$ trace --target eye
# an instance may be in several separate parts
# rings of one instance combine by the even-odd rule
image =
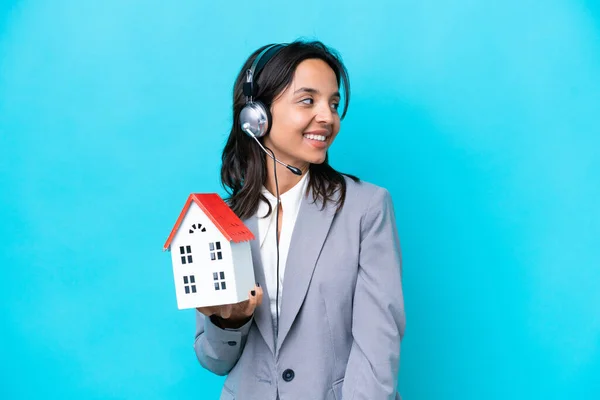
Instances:
[[[308,105],[312,105],[313,103],[313,99],[311,98],[305,98],[304,100],[303,98],[300,102]]]
[[[331,108],[335,110],[336,112],[339,108],[339,103],[335,102],[331,104]]]

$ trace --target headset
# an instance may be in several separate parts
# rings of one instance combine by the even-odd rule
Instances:
[[[271,58],[287,45],[283,44],[273,44],[268,46],[258,54],[251,66],[246,72],[246,80],[243,85],[243,93],[246,98],[246,103],[239,116],[240,124],[241,129],[257,143],[263,151],[273,159],[275,165],[276,162],[284,166],[293,173],[297,175],[303,175],[300,169],[284,163],[277,159],[271,149],[265,148],[258,139],[265,136],[269,133],[272,122],[272,117],[268,107],[260,101],[254,100],[259,90],[256,81],[259,74]],[[276,335],[277,337],[279,326],[279,285],[280,279],[279,262],[279,239],[278,235],[279,229],[279,212],[280,198],[277,175],[277,168],[274,167],[274,174],[277,200],[276,211],[275,239],[276,241],[276,273],[277,277],[276,286]]]
[[[301,170],[278,160],[270,150],[269,153],[258,139],[267,135],[271,129],[272,121],[272,117],[269,109],[265,104],[260,101],[254,100],[258,92],[258,87],[256,83],[258,76],[270,59],[286,46],[286,44],[273,44],[268,46],[258,54],[251,66],[246,72],[246,80],[243,85],[243,92],[246,99],[246,103],[239,116],[240,126],[245,133],[256,141],[263,151],[276,162],[284,166],[293,173],[297,175],[302,175]]]

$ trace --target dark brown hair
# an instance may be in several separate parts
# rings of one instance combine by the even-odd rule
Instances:
[[[266,156],[252,138],[240,129],[239,116],[245,104],[243,89],[246,73],[259,53],[268,46],[263,46],[255,51],[245,62],[236,79],[233,91],[233,118],[231,130],[222,154],[221,181],[229,196],[226,200],[234,212],[243,220],[256,213],[260,198],[270,204],[261,193],[261,189],[267,177]],[[344,103],[341,114],[343,120],[349,106],[350,92],[348,73],[339,56],[332,50],[319,41],[305,41],[297,40],[280,49],[266,64],[256,79],[258,90],[255,99],[261,101],[268,109],[275,98],[287,88],[293,79],[297,66],[306,59],[319,59],[325,61],[332,69],[336,75],[338,87],[342,84]],[[308,190],[313,190],[314,201],[321,199],[323,208],[328,201],[335,201],[338,211],[343,206],[346,194],[346,183],[344,174],[355,181],[360,181],[357,177],[339,172],[329,166],[327,154],[325,160],[322,164],[309,164]],[[339,191],[340,197],[334,200],[335,195]]]

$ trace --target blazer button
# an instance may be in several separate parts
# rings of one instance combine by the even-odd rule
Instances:
[[[283,380],[287,382],[289,382],[293,380],[295,375],[294,371],[291,369],[287,369],[283,372],[282,376]]]
[[[229,341],[227,342],[229,346],[234,346],[238,343],[235,341]]]

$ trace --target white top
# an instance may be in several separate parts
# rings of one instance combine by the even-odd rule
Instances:
[[[276,304],[277,274],[276,222],[277,200],[263,185],[262,192],[271,204],[272,212],[268,217],[262,218],[268,211],[268,204],[260,200],[257,213],[258,219],[258,233],[260,241],[260,251],[267,288],[263,288],[268,294],[270,301],[270,307],[274,328],[277,333]],[[283,212],[280,230],[279,251],[279,312],[281,312],[281,305],[284,275],[287,257],[291,241],[291,237],[304,193],[306,192],[308,171],[303,176],[297,184],[280,196]]]

